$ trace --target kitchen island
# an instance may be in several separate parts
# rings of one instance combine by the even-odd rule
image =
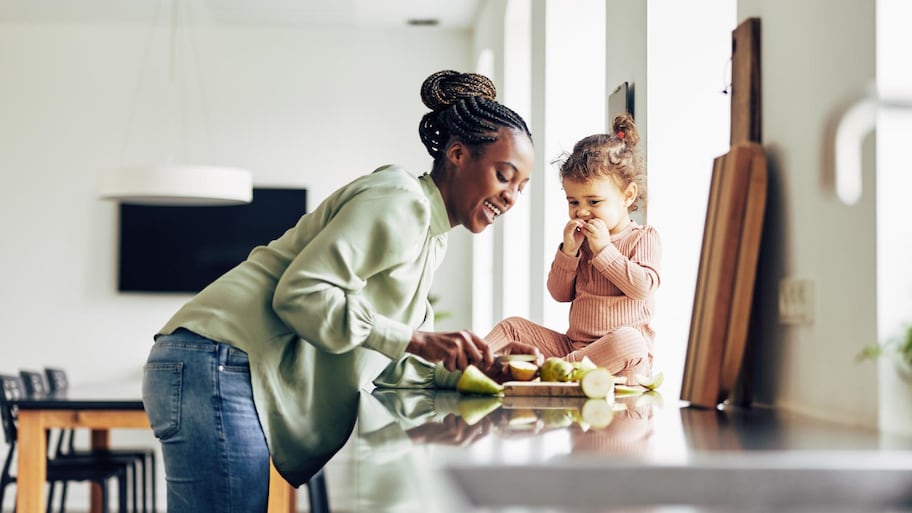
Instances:
[[[665,399],[657,392],[620,397],[601,405],[582,398],[467,397],[452,391],[380,389],[362,393],[358,421],[350,441],[328,466],[331,510],[343,512],[436,512],[440,513],[558,511],[851,511],[858,513],[881,511],[912,511],[912,440],[763,409],[699,409]]]

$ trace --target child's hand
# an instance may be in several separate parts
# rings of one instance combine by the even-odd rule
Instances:
[[[589,247],[593,255],[596,255],[606,247],[611,244],[610,238],[611,234],[607,226],[603,220],[597,218],[593,218],[584,224],[581,231],[585,236],[588,241]]]
[[[565,226],[563,234],[563,242],[562,251],[569,256],[575,257],[578,253],[580,247],[585,237],[582,231],[586,224],[586,221],[579,219],[572,219]]]

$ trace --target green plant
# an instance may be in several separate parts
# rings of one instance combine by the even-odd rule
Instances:
[[[858,361],[872,360],[882,357],[889,357],[896,358],[898,362],[908,367],[912,367],[912,324],[904,327],[903,333],[880,344],[871,344],[864,347],[857,357]]]

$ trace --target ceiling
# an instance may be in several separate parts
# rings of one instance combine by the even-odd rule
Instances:
[[[471,27],[481,0],[173,0],[184,2],[195,22],[209,23],[220,26],[264,26],[346,28],[403,28],[409,19],[438,19],[440,28],[465,29]],[[0,22],[49,23],[135,23],[146,24],[153,20],[158,9],[170,9],[171,0],[0,0]]]

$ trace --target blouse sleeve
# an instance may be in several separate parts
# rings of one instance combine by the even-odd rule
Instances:
[[[328,222],[295,257],[278,282],[273,299],[273,307],[277,315],[301,337],[324,351],[336,354],[346,352],[361,345],[378,351],[393,359],[400,358],[412,334],[412,327],[377,313],[361,291],[372,277],[401,263],[412,261],[418,258],[426,238],[430,221],[429,206],[426,199],[407,190],[391,190],[361,192],[342,206]]]
[[[462,373],[458,370],[448,371],[442,363],[433,363],[414,355],[406,353],[403,357],[391,363],[384,370],[373,382],[376,387],[385,388],[427,388],[454,389],[456,384]]]

